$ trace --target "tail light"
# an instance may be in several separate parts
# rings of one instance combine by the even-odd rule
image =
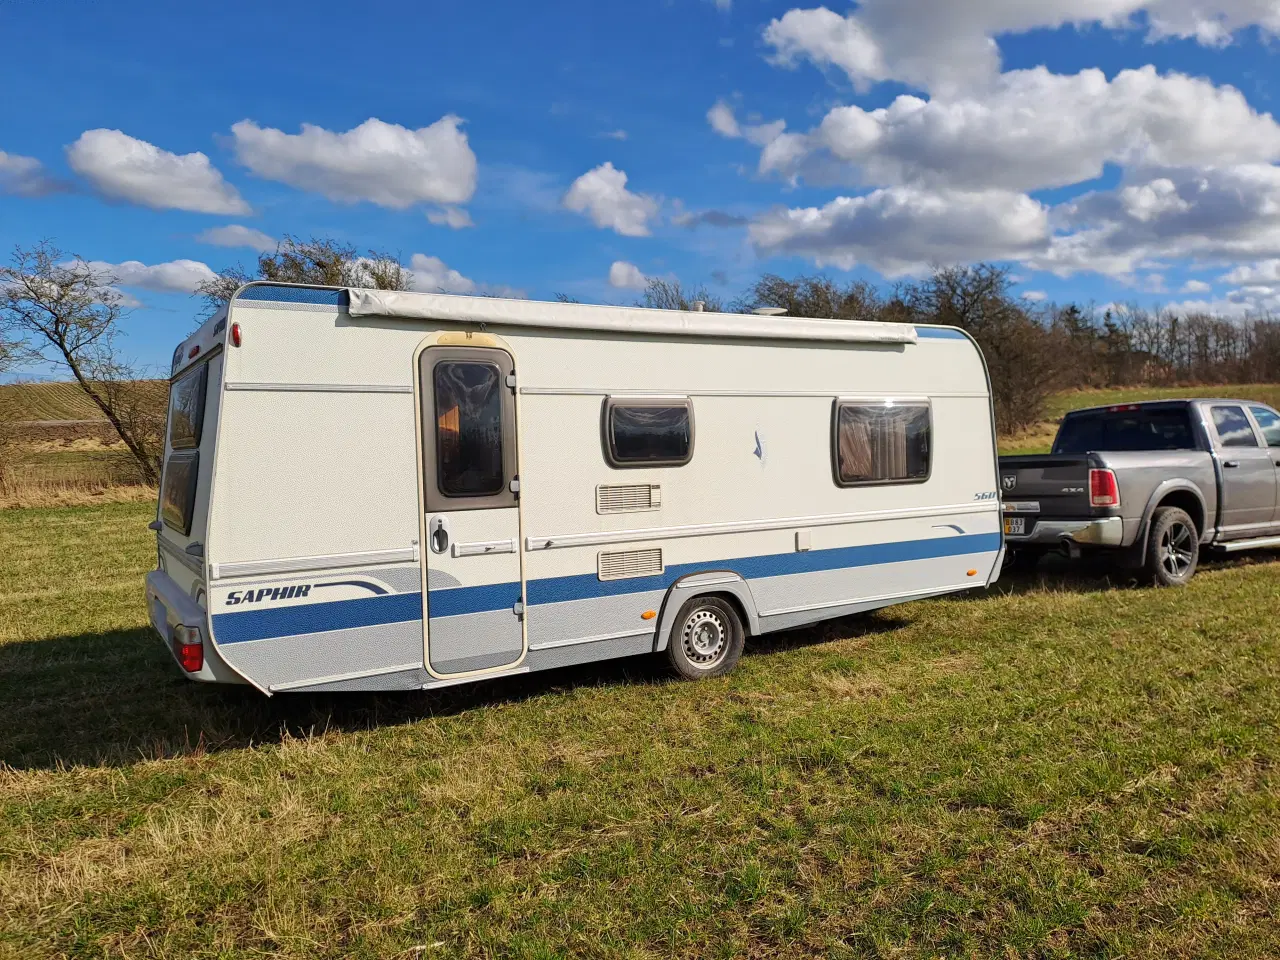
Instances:
[[[241,333],[241,329],[239,323],[232,323],[230,330],[230,342],[233,347],[240,347],[242,338]]]
[[[174,655],[183,670],[189,673],[199,672],[203,666],[203,648],[200,628],[181,625],[177,625],[173,628],[171,642]]]
[[[1093,507],[1120,507],[1120,495],[1115,472],[1109,469],[1090,469],[1090,502]]]

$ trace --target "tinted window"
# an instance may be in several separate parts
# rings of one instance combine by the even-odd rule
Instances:
[[[681,465],[690,461],[692,446],[692,417],[691,404],[687,401],[675,403],[632,404],[609,401],[607,408],[607,421],[606,430],[609,447],[609,460],[616,465]]]
[[[1053,448],[1055,454],[1080,454],[1097,451],[1104,452],[1177,450],[1196,449],[1196,443],[1187,407],[1172,408],[1142,408],[1124,411],[1105,411],[1069,416],[1063,421]]]
[[[204,415],[208,370],[208,363],[201,363],[199,367],[189,372],[171,386],[170,401],[170,444],[172,449],[191,449],[199,447]]]
[[[198,452],[192,451],[170,455],[165,469],[161,501],[161,519],[165,525],[185,536],[190,534],[198,474]]]
[[[919,481],[927,479],[930,469],[930,409],[923,405],[862,405],[840,404],[838,410],[835,439],[838,482],[844,485],[871,483]]]
[[[449,497],[467,497],[491,495],[504,491],[502,416],[502,380],[498,367],[491,363],[446,361],[436,364],[434,371],[434,393],[436,417],[437,481],[440,491]]]
[[[1280,415],[1268,408],[1255,406],[1250,408],[1262,431],[1268,446],[1273,447],[1280,447]]]
[[[1210,412],[1219,438],[1223,447],[1258,447],[1258,442],[1253,430],[1242,408],[1238,406],[1214,406]]]

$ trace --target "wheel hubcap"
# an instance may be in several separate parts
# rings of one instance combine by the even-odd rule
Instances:
[[[720,659],[727,648],[729,631],[727,623],[719,613],[711,609],[704,608],[695,611],[686,621],[681,633],[683,651],[690,662],[703,667],[710,666]]]
[[[1172,578],[1181,579],[1191,567],[1195,558],[1195,541],[1191,531],[1183,523],[1173,523],[1162,535],[1159,547],[1161,565]]]

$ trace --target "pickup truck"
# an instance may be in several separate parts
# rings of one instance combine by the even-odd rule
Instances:
[[[1194,575],[1203,549],[1234,551],[1280,545],[1280,414],[1268,406],[1252,401],[1195,399],[1116,405],[1072,411],[1064,417],[1049,455],[1000,457],[1001,492],[1008,563],[1016,569],[1031,569],[1048,551],[1062,551],[1076,559],[1083,553],[1109,553],[1128,568],[1139,570],[1159,586],[1182,586]]]

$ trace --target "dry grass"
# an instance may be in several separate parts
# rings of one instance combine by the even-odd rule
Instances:
[[[786,957],[1086,956],[1275,958],[1280,949],[1280,614],[1275,605],[1280,563],[1268,555],[1209,565],[1185,591],[1157,592],[1067,576],[1053,567],[984,596],[918,603],[753,642],[734,676],[700,684],[670,683],[644,660],[605,664],[425,695],[265,697],[186,684],[144,624],[140,580],[154,559],[145,506],[0,513],[0,914],[0,957]]]
[[[158,495],[157,488],[139,484],[123,484],[88,481],[56,481],[0,483],[0,509],[67,507],[84,507],[105,504],[138,503],[155,503]]]

